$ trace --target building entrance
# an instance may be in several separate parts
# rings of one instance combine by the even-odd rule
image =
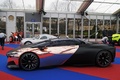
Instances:
[[[26,22],[26,28],[25,26],[26,30],[25,28],[26,32],[25,30],[25,36],[26,38],[30,38],[34,36],[36,36],[40,34],[40,22]]]

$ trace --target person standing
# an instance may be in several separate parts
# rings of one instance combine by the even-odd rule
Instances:
[[[106,28],[102,31],[102,35],[103,37],[108,36],[108,32]]]
[[[6,35],[2,32],[0,30],[0,44],[2,48],[3,51],[4,49],[5,39]]]
[[[109,44],[113,44],[114,45],[112,41],[112,36],[114,33],[112,29],[110,28],[108,28],[108,40]]]
[[[106,36],[102,38],[102,42],[105,44],[107,44],[108,40],[108,37]]]

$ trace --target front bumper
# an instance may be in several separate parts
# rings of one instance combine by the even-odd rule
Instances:
[[[19,66],[14,63],[16,62],[13,61],[11,61],[7,63],[7,67],[10,68],[19,68]]]
[[[10,57],[8,57],[7,66],[9,68],[19,68],[18,58]]]

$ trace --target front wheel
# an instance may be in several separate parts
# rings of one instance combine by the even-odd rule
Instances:
[[[100,51],[97,55],[96,60],[96,64],[100,67],[106,67],[110,65],[112,61],[112,57],[111,53],[105,50],[106,51]]]
[[[37,55],[33,53],[25,53],[22,55],[21,56],[19,60],[19,64],[20,68],[22,68],[24,70],[30,70],[28,71],[33,70],[34,70],[39,67],[40,61],[39,63],[39,59]]]

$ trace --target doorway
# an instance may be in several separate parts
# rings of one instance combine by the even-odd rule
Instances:
[[[25,33],[26,37],[25,35],[26,38],[31,38],[40,34],[40,29],[41,31],[40,26],[40,22],[26,22],[26,27],[25,31],[26,29]]]

